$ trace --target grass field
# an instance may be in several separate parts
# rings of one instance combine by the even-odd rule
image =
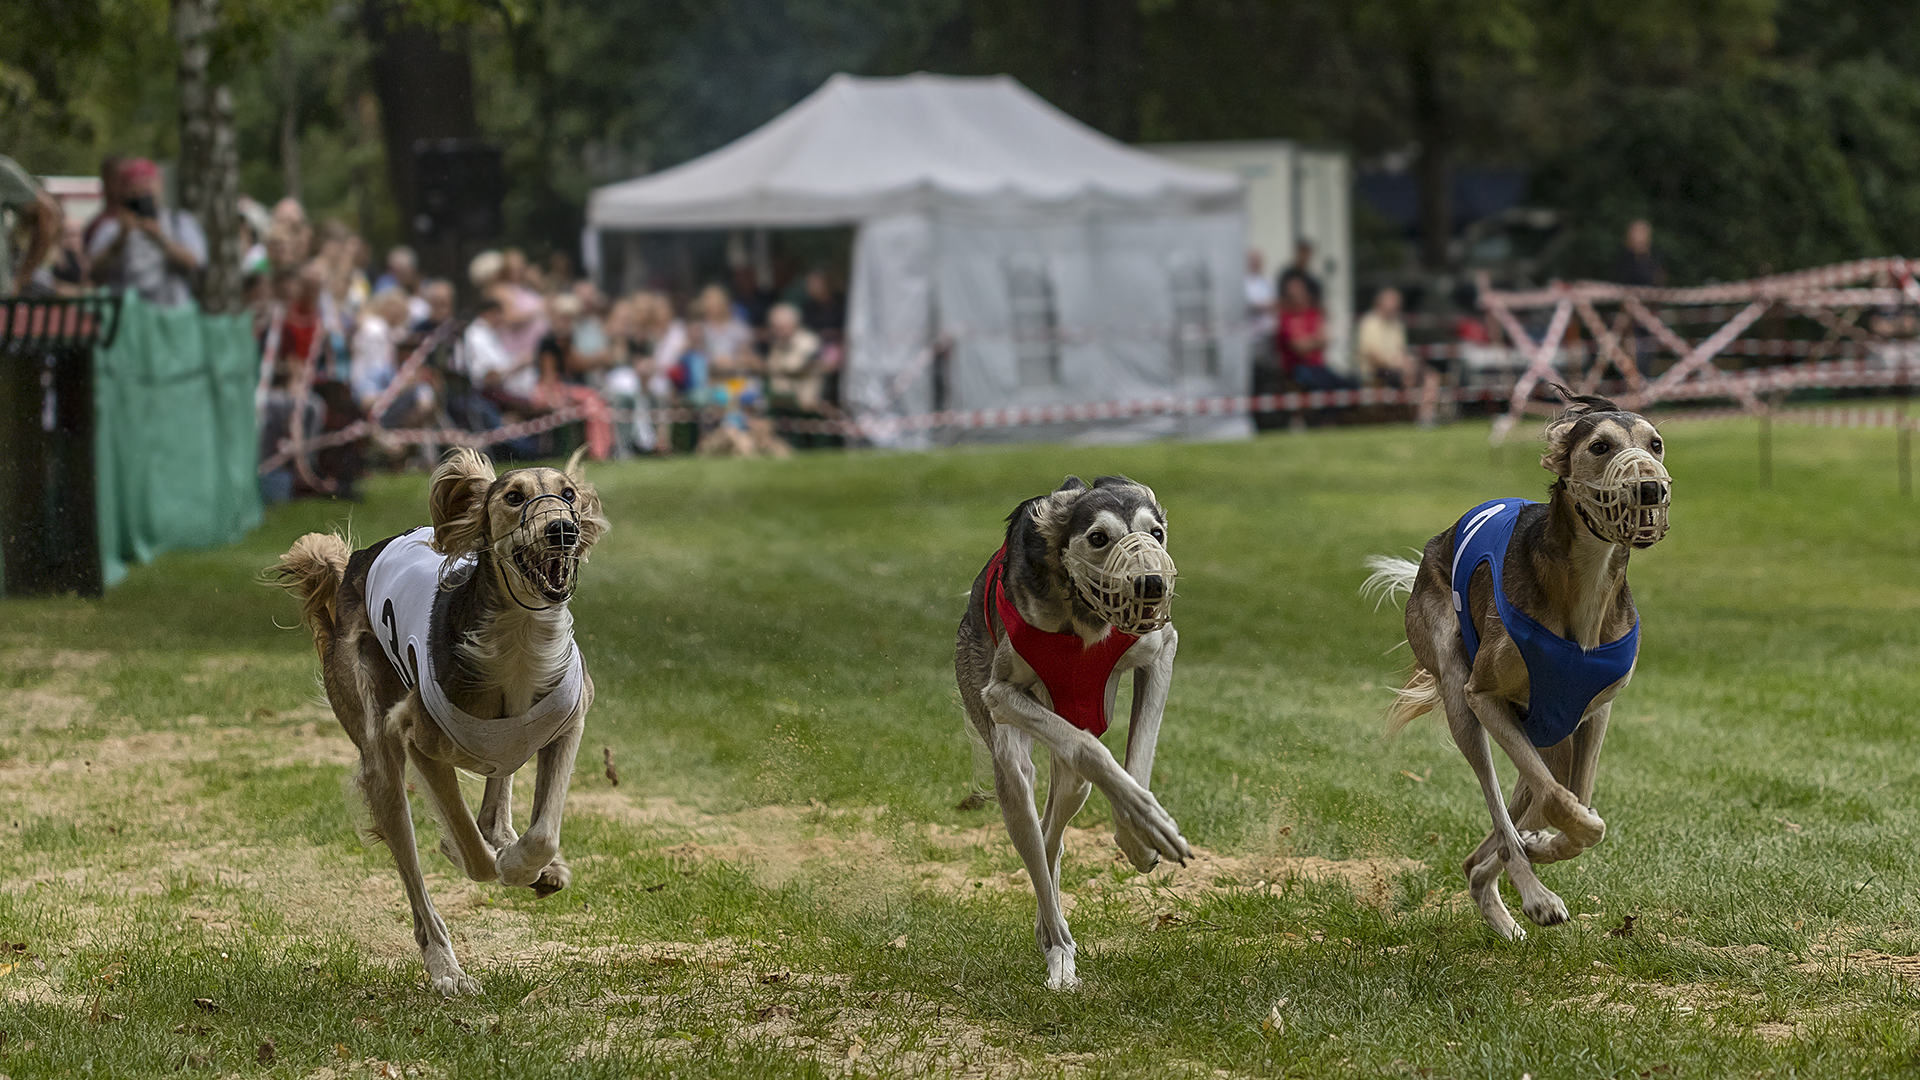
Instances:
[[[0,1073],[12,1077],[207,1074],[306,1077],[979,1075],[1564,1077],[1906,1076],[1920,1069],[1920,880],[1911,857],[1920,811],[1913,715],[1920,688],[1920,537],[1914,504],[1896,497],[1889,432],[1779,429],[1773,490],[1757,490],[1753,426],[1733,420],[1668,428],[1676,497],[1671,537],[1633,562],[1644,640],[1639,674],[1616,708],[1595,805],[1611,826],[1604,845],[1542,875],[1576,914],[1571,924],[1503,945],[1467,904],[1458,863],[1488,828],[1476,785],[1437,722],[1382,743],[1383,689],[1405,665],[1397,613],[1371,611],[1355,596],[1364,555],[1416,546],[1482,499],[1545,490],[1535,447],[1520,441],[1491,461],[1482,426],[1344,431],[1225,444],[806,457],[789,463],[676,461],[623,464],[594,473],[616,526],[584,573],[577,629],[599,691],[564,830],[575,885],[552,898],[462,880],[431,853],[429,884],[482,997],[447,1001],[428,994],[387,852],[359,842],[343,788],[352,748],[316,695],[317,660],[288,600],[251,580],[297,534],[348,522],[363,543],[422,522],[423,477],[379,479],[365,504],[282,507],[239,548],[164,556],[98,602],[0,602]],[[1156,487],[1171,514],[1182,642],[1154,788],[1204,857],[1142,878],[1117,861],[1097,795],[1071,833],[1066,871],[1084,990],[1050,995],[1032,935],[1032,898],[994,810],[956,810],[975,777],[950,671],[953,627],[1010,506],[1070,473],[1125,472]]]

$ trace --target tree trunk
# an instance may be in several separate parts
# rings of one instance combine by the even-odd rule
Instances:
[[[1450,161],[1453,141],[1450,118],[1440,80],[1439,61],[1430,47],[1415,47],[1408,57],[1414,127],[1419,149],[1415,166],[1419,195],[1421,264],[1430,271],[1446,268],[1453,225]]]
[[[443,33],[431,27],[410,22],[402,5],[391,0],[365,0],[362,12],[364,28],[372,48],[370,63],[374,88],[380,104],[380,121],[392,194],[401,211],[402,234],[417,244],[420,266],[430,276],[457,277],[462,253],[454,241],[419,243],[415,228],[419,208],[413,147],[420,140],[479,137],[480,131],[474,108],[472,72],[465,36],[458,30]]]
[[[209,85],[211,38],[218,25],[220,0],[171,0],[172,27],[178,52],[177,81],[180,110],[180,157],[177,177],[181,207],[197,217],[207,240],[207,262],[200,272],[198,292],[202,310],[218,314],[238,312],[243,307],[238,202],[238,159],[232,96],[227,87]]]

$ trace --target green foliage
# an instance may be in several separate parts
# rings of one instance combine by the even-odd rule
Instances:
[[[1920,251],[1920,78],[1877,59],[1837,64],[1823,71],[1773,63],[1739,79],[1703,86],[1637,90],[1608,97],[1607,120],[1592,142],[1571,148],[1544,172],[1540,190],[1543,203],[1572,208],[1577,215],[1576,242],[1568,248],[1568,274],[1607,276],[1623,222],[1645,216],[1656,226],[1659,250],[1675,283],[1738,278],[1868,256]]]

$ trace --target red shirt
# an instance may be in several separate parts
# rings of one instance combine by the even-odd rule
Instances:
[[[1074,726],[1099,738],[1108,728],[1106,688],[1119,659],[1140,638],[1112,627],[1104,638],[1089,647],[1073,632],[1047,632],[1030,626],[1006,595],[1003,581],[1006,552],[1004,545],[988,564],[988,632],[994,642],[999,640],[992,627],[996,615],[1016,653],[1036,672],[1051,697],[1053,711]]]
[[[1320,335],[1324,327],[1324,314],[1318,307],[1310,307],[1303,309],[1282,308],[1278,314],[1278,332],[1277,337],[1280,365],[1284,372],[1303,366],[1324,366],[1324,348],[1300,349],[1293,344],[1297,340]]]

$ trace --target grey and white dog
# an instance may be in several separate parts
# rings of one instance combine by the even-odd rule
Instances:
[[[1061,909],[1059,881],[1064,830],[1097,785],[1111,803],[1117,843],[1140,872],[1150,871],[1162,857],[1183,862],[1193,854],[1178,827],[1148,788],[1178,640],[1170,619],[1174,567],[1165,550],[1167,517],[1150,488],[1118,476],[1098,478],[1091,487],[1071,476],[1052,494],[1027,499],[1010,514],[1004,547],[976,578],[958,634],[955,662],[958,687],[970,721],[992,754],[996,795],[1012,840],[1026,865],[1037,899],[1036,941],[1047,962],[1049,989],[1076,989],[1075,944]],[[1134,686],[1124,769],[1099,738],[1111,715],[1122,673],[1133,671]],[[1049,753],[1049,789],[1044,819],[1036,812],[1034,742]]]

